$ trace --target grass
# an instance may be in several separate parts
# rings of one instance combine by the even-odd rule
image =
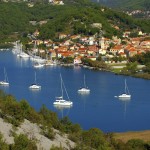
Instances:
[[[116,140],[120,140],[125,143],[129,140],[134,139],[140,139],[146,142],[150,141],[150,130],[146,130],[144,131],[132,132],[118,133],[114,133],[114,137]]]

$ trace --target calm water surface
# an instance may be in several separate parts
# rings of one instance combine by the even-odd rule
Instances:
[[[115,75],[109,72],[95,71],[78,67],[68,67],[68,68],[59,66],[53,67],[47,67],[39,69],[35,69],[32,67],[32,63],[29,59],[25,60],[19,58],[10,51],[0,52],[0,80],[4,80],[4,67],[6,68],[7,74],[9,79],[10,85],[9,87],[0,86],[0,89],[15,96],[18,101],[22,99],[26,99],[30,104],[33,107],[38,111],[44,103],[47,108],[58,113],[59,117],[68,116],[73,123],[79,123],[83,129],[89,129],[95,127],[100,129],[105,132],[116,132],[141,130],[145,130],[150,129],[150,81],[142,79],[135,78]],[[56,96],[61,96],[60,87],[60,81],[59,74],[61,73],[67,90],[70,98],[73,102],[73,106],[70,108],[55,108],[53,105]],[[132,96],[131,100],[123,101],[116,98],[113,96],[120,94],[124,91],[124,81],[126,78],[130,92]],[[83,85],[83,79],[85,73],[86,79],[86,83],[91,90],[90,94],[86,95],[78,94],[77,90]],[[42,87],[40,91],[32,91],[28,88],[34,81],[34,76],[36,70],[37,81]]]

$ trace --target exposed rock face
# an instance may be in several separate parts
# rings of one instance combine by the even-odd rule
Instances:
[[[14,143],[14,137],[11,136],[12,126],[12,124],[4,122],[4,121],[1,117],[0,120],[0,132],[1,132],[6,143],[10,144]]]
[[[13,128],[12,124],[5,122],[4,121],[1,117],[0,119],[0,131],[2,134],[6,143],[11,144],[15,143],[14,142],[14,138],[11,133],[12,131],[18,134],[24,134],[28,136],[28,138],[36,141],[38,149],[48,150],[53,146],[64,147],[64,148],[69,150],[70,148],[75,146],[75,143],[71,141],[68,139],[66,134],[62,135],[61,136],[59,131],[54,129],[55,134],[56,132],[55,139],[53,140],[51,140],[46,137],[45,136],[41,134],[41,130],[39,126],[36,124],[29,121],[25,119],[23,123],[19,126],[15,132],[13,129]]]

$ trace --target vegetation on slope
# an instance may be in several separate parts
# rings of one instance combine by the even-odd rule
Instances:
[[[80,126],[77,124],[72,124],[70,120],[66,117],[60,120],[55,113],[49,110],[44,106],[43,106],[39,112],[35,112],[35,110],[29,106],[29,104],[24,100],[19,101],[21,102],[17,102],[13,96],[5,94],[3,91],[0,91],[0,116],[8,122],[12,123],[15,126],[19,126],[21,122],[25,119],[27,119],[34,123],[39,124],[40,128],[43,129],[43,134],[47,136],[47,137],[51,139],[55,138],[54,131],[53,133],[53,128],[58,129],[63,133],[65,133],[69,134],[69,138],[76,143],[76,147],[72,148],[72,150],[77,150],[82,149],[86,150],[90,149],[105,150],[103,149],[112,150],[138,150],[136,149],[145,150],[149,150],[150,146],[149,142],[145,142],[141,140],[135,139],[131,139],[125,143],[121,142],[123,141],[115,140],[113,134],[109,133],[105,134],[100,130],[96,128],[90,128],[92,129],[86,131],[82,130]],[[11,145],[6,144],[3,139],[1,134],[0,137],[0,142],[1,148],[7,150],[11,148],[12,150],[27,149],[37,149],[36,145],[36,141],[28,140],[27,136],[20,134],[22,135],[15,135],[15,143]],[[59,150],[63,150],[62,149],[61,145],[60,147],[54,147],[50,148],[53,150],[55,149]]]
[[[6,3],[0,2],[0,29],[1,27],[0,36],[0,41],[3,43],[9,41],[14,41],[23,37],[27,37],[28,34],[32,34],[37,28],[40,32],[40,34],[38,38],[43,40],[46,39],[51,39],[57,41],[59,33],[65,33],[71,35],[75,34],[88,35],[92,35],[103,36],[111,38],[114,35],[121,36],[123,31],[128,30],[135,30],[140,29],[144,32],[150,33],[150,27],[149,29],[150,24],[148,21],[144,20],[141,21],[133,19],[133,18],[120,12],[114,11],[110,9],[99,6],[95,4],[85,0],[86,1],[72,0],[73,1],[66,0],[66,5],[61,6],[57,6],[46,4],[41,4],[37,3],[32,7],[28,7],[27,3]],[[102,28],[100,29],[92,26],[93,23],[102,23]],[[120,30],[116,30],[113,26],[119,26]],[[45,21],[46,23],[41,25],[41,21]]]

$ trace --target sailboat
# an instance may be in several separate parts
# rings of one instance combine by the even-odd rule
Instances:
[[[37,90],[41,89],[41,86],[39,85],[37,85],[36,80],[36,71],[35,73],[35,80],[34,84],[30,85],[29,88],[30,89],[37,89]]]
[[[40,64],[42,64],[46,62],[46,60],[42,58],[41,57],[36,55],[36,54],[38,51],[37,45],[35,40],[35,42],[33,52],[35,53],[32,54],[31,52],[31,58],[29,59]]]
[[[90,91],[90,90],[86,85],[85,78],[85,74],[84,77],[84,87],[81,88],[77,91],[80,93],[89,93]]]
[[[53,103],[54,105],[65,106],[69,106],[73,105],[73,102],[69,100],[67,100],[66,101],[63,97],[63,87],[64,87],[66,94],[68,98],[69,99],[69,97],[64,84],[62,78],[61,73],[60,75],[61,85],[61,89],[62,95],[58,97],[56,97],[56,99]]]
[[[131,96],[129,92],[128,87],[126,82],[126,78],[125,81],[125,89],[124,93],[118,96],[118,98],[123,99],[130,99],[131,97]]]
[[[9,83],[6,71],[5,67],[4,69],[4,81],[0,81],[0,85],[9,86]]]
[[[29,58],[30,57],[27,53],[23,52],[22,48],[22,44],[20,44],[20,53],[19,53],[16,55],[22,58]]]

